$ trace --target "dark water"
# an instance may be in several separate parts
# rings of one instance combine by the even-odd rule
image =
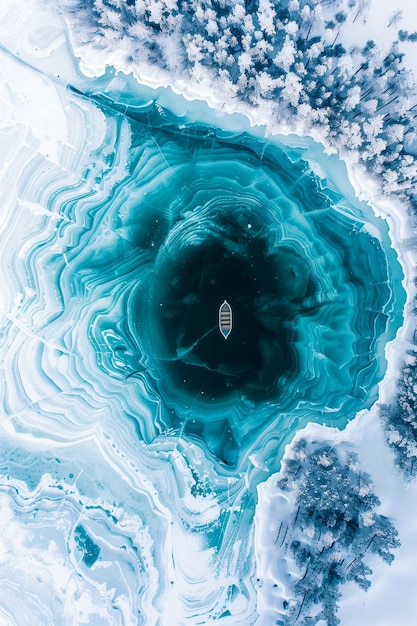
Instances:
[[[261,226],[261,217],[239,208],[236,214],[226,205],[205,218],[214,224],[217,232],[211,233],[195,245],[190,237],[190,245],[183,246],[176,238],[169,239],[158,255],[152,282],[149,305],[153,321],[159,329],[159,345],[155,347],[156,355],[170,354],[172,359],[166,362],[166,372],[177,386],[193,397],[198,393],[209,402],[234,392],[241,392],[254,399],[273,397],[278,393],[280,379],[285,372],[294,373],[296,366],[291,349],[294,319],[308,308],[308,300],[313,297],[314,289],[308,264],[295,252],[283,246],[270,250],[269,233],[266,225]],[[233,313],[233,331],[226,341],[218,330],[218,308],[225,299],[230,303]],[[182,248],[180,254],[175,246]]]
[[[90,335],[106,375],[138,383],[137,417],[138,431],[179,432],[198,438],[220,459],[232,465],[275,421],[282,436],[310,419],[340,425],[375,399],[376,386],[385,368],[383,346],[400,322],[404,296],[400,284],[401,269],[390,246],[387,227],[367,206],[341,194],[334,184],[318,177],[303,156],[303,150],[186,122],[153,105],[131,109],[106,99],[93,98],[109,118],[130,125],[131,137],[127,175],[113,190],[110,198],[96,209],[90,245],[72,253],[71,262],[88,288],[90,300],[97,290],[108,299],[108,308],[97,312]],[[226,341],[218,330],[218,311],[224,299],[233,307],[233,330]],[[140,404],[152,407],[144,422]],[[343,167],[337,174],[346,190]]]

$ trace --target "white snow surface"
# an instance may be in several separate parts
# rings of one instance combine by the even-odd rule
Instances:
[[[414,626],[417,613],[417,595],[409,591],[415,576],[415,569],[417,538],[417,483],[406,485],[403,479],[394,469],[392,453],[386,443],[375,406],[371,411],[362,412],[342,431],[311,424],[297,434],[295,440],[304,439],[308,441],[333,444],[338,447],[349,447],[357,452],[362,469],[372,477],[375,492],[381,502],[377,512],[391,519],[399,533],[401,546],[393,551],[396,557],[390,566],[374,555],[366,561],[373,571],[371,587],[366,592],[350,581],[341,587],[342,597],[338,616],[342,626],[355,626],[361,624],[368,626]],[[268,541],[275,529],[276,520],[286,519],[291,511],[291,501],[276,498],[276,474],[259,487],[259,504],[255,522],[256,527],[255,540],[257,547],[258,567],[257,574],[262,583],[258,590],[259,626],[267,626],[267,618],[262,616],[268,606],[277,598],[291,597],[285,583],[289,561],[279,564],[274,559],[274,548],[272,540],[268,548]],[[282,584],[278,589],[268,585],[268,576],[271,572]]]
[[[368,5],[361,20],[357,20],[350,31],[352,38],[348,43],[365,44],[368,40],[373,39],[377,42],[385,45],[394,40],[399,29],[408,31],[410,34],[417,31],[417,13],[415,5],[411,0],[399,0],[395,3],[386,0],[382,2],[377,0],[370,0]],[[404,61],[407,68],[414,72],[416,69],[415,59],[417,51],[417,42],[401,42],[401,50],[405,55]],[[390,27],[389,25],[396,13],[398,17]]]
[[[314,424],[308,425],[304,431],[297,433],[296,438],[332,443],[336,446],[350,444],[358,454],[363,471],[369,473],[374,484],[375,493],[382,502],[377,512],[390,518],[398,531],[401,546],[394,551],[395,559],[390,566],[374,555],[367,562],[373,571],[370,588],[365,592],[351,581],[341,587],[342,597],[338,614],[342,626],[356,626],[362,624],[369,626],[412,626],[416,625],[417,605],[417,595],[413,592],[417,555],[417,482],[407,484],[394,466],[393,454],[386,442],[376,405],[370,410],[357,415],[342,432]],[[407,291],[409,304],[416,293],[411,280],[417,264],[415,245],[407,245],[403,243],[414,236],[404,215],[404,207],[380,193],[377,187],[362,170],[350,161],[349,154],[342,154],[348,168],[350,179],[359,198],[369,201],[376,212],[384,216],[388,221],[394,246],[401,254],[400,259],[406,275],[404,286]],[[395,4],[372,0],[366,12],[366,19],[351,30],[352,42],[363,43],[372,38],[385,44],[393,39],[399,27],[411,33],[417,31],[417,13],[414,2],[403,0]],[[405,311],[406,315],[404,326],[396,340],[387,346],[388,368],[386,375],[380,386],[380,401],[388,401],[395,390],[395,381],[406,351],[410,346],[408,339],[415,326],[415,320],[409,316],[410,303]],[[260,528],[272,523],[265,518],[271,511],[269,504],[274,491],[277,477],[273,476],[259,487],[259,504],[256,517],[256,536],[260,536]],[[270,599],[266,596],[270,590],[265,580],[264,574],[272,565],[265,551],[258,558],[258,577],[263,580],[263,586],[258,591],[258,606],[262,619],[262,608],[268,606]],[[401,49],[405,54],[405,64],[411,71],[416,71],[417,43],[401,43]],[[403,12],[398,26],[391,30],[386,27],[396,10]],[[281,517],[285,519],[288,501],[277,505]],[[287,590],[284,583],[279,594],[284,597]],[[282,572],[283,582],[287,568],[284,564]],[[267,620],[258,622],[260,626],[267,626]]]
[[[341,626],[414,626],[417,618],[417,596],[413,588],[417,558],[417,483],[407,485],[394,468],[393,456],[385,441],[376,407],[369,411],[361,413],[342,431],[311,424],[296,436],[342,445],[347,441],[357,451],[363,470],[371,474],[376,494],[382,501],[378,511],[392,519],[400,535],[401,547],[395,550],[395,559],[391,567],[374,556],[372,563],[372,585],[366,593],[350,582],[341,587],[343,595],[340,605]],[[1,125],[12,125],[16,119],[36,139],[39,151],[53,162],[61,146],[68,141],[65,117],[59,109],[65,105],[52,92],[35,107],[36,94],[46,93],[47,85],[41,78],[26,77],[26,70],[22,68],[16,73],[15,63],[6,55],[2,55],[0,102],[7,102],[6,108],[1,105]],[[296,132],[297,129],[279,128],[270,119],[268,110],[256,111],[212,91],[209,81],[202,80],[198,85],[177,84],[172,88],[193,103],[192,107],[197,113],[203,100],[212,107],[212,112],[203,111],[206,116],[212,115],[218,124],[233,126],[242,123],[242,114],[248,119],[247,126],[259,134]],[[349,154],[344,154],[351,180],[359,197],[368,200],[376,210],[386,217],[390,225],[392,239],[397,250],[406,275],[405,284],[410,299],[414,295],[411,280],[417,261],[417,252],[403,243],[408,238],[402,205],[381,195],[376,187],[356,165],[349,163]],[[401,0],[397,3],[372,0],[365,25],[356,25],[352,37],[367,39],[372,36],[383,40],[391,35],[386,25],[396,8],[404,12],[399,26],[411,32],[417,31],[417,12],[411,0]],[[37,2],[17,3],[16,22],[11,21],[10,3],[6,0],[0,0],[0,38],[28,59],[36,54],[33,45],[34,37],[25,39],[20,33],[24,32],[39,6]],[[398,338],[387,347],[389,368],[380,388],[381,400],[387,400],[392,395],[399,366],[406,350],[413,320],[407,316],[405,325]],[[256,532],[261,533],[264,525],[268,523],[270,492],[276,480],[274,476],[259,487],[259,501],[256,518]],[[154,72],[153,68],[142,68],[138,80],[157,89],[166,84],[166,77]],[[92,56],[84,57],[81,67],[86,74],[99,75],[105,67]],[[414,69],[417,50],[417,43],[402,44],[410,68]],[[263,561],[258,563],[258,576],[264,578],[272,565],[265,554]],[[4,91],[4,84],[11,86],[14,95],[12,101]],[[115,58],[108,60],[121,70],[121,59]],[[259,589],[259,609],[267,602]],[[50,111],[43,108],[50,95]],[[239,113],[238,117],[227,118],[227,113]],[[41,39],[42,29],[40,24],[37,33]]]

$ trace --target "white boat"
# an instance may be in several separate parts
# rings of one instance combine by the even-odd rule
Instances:
[[[219,325],[219,329],[224,338],[227,339],[230,334],[232,330],[232,311],[231,307],[225,299],[219,309],[219,319],[218,323]]]

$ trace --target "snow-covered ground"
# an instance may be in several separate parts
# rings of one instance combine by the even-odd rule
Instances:
[[[362,623],[371,626],[415,625],[417,611],[417,596],[413,592],[417,551],[417,482],[407,483],[394,464],[394,456],[387,443],[379,417],[377,407],[358,415],[342,433],[315,425],[310,425],[296,436],[312,441],[328,442],[338,447],[348,443],[358,454],[362,469],[372,477],[376,494],[381,502],[378,512],[392,520],[399,533],[401,546],[394,550],[395,558],[390,566],[373,555],[368,562],[373,572],[371,586],[366,592],[352,582],[347,582],[341,588],[342,595],[338,615],[342,626],[355,626]],[[398,29],[404,29],[411,33],[417,31],[417,12],[413,3],[403,0],[395,4],[372,0],[364,12],[365,19],[357,20],[350,30],[344,32],[346,44],[365,44],[371,37],[385,45],[394,39]],[[401,203],[389,199],[382,194],[369,178],[354,165],[349,165],[349,155],[345,155],[351,178],[359,198],[366,199],[387,218],[391,226],[391,235],[400,250],[405,248],[400,242],[414,238],[415,234],[408,230]],[[406,315],[405,327],[400,334],[404,339],[393,343],[387,347],[389,368],[380,388],[381,401],[388,401],[395,391],[395,381],[409,345],[408,341],[415,327],[415,319]],[[268,503],[276,489],[277,474],[259,487],[260,499],[256,523],[258,528],[268,522],[263,516],[272,510],[267,506],[263,511],[262,502]],[[404,65],[417,74],[416,56],[417,42],[401,42],[400,48],[405,54]],[[410,278],[414,275],[416,264],[416,249],[415,244],[408,247],[401,259]],[[273,564],[262,555],[260,576],[270,568],[274,569]],[[285,520],[288,502],[275,505]],[[410,300],[416,291],[410,280],[406,284]],[[396,26],[387,27],[396,12],[397,16]],[[268,606],[268,599],[263,600],[261,588],[258,595]],[[271,548],[271,561],[275,551]]]
[[[354,626],[362,623],[371,626],[391,626],[395,624],[413,626],[417,609],[417,597],[409,590],[414,581],[417,538],[417,484],[406,485],[403,478],[394,468],[392,451],[387,446],[376,408],[360,414],[342,431],[311,424],[297,434],[295,441],[303,439],[309,442],[333,446],[338,450],[348,448],[357,452],[362,470],[371,476],[374,486],[374,491],[382,503],[377,508],[378,513],[391,519],[399,533],[400,547],[393,550],[395,557],[390,566],[375,555],[370,555],[365,562],[373,571],[370,588],[365,592],[352,582],[347,582],[339,589],[342,593],[338,615],[342,626]],[[289,583],[286,579],[289,572],[295,573],[296,569],[288,554],[280,566],[279,550],[274,539],[276,534],[271,531],[277,528],[281,520],[285,523],[293,512],[291,500],[283,499],[280,490],[276,488],[277,479],[283,477],[279,474],[273,476],[259,487],[260,504],[256,518],[256,541],[263,548],[258,551],[258,577],[263,581],[258,591],[258,600],[260,609],[273,605],[273,597],[289,597]],[[268,576],[274,583],[281,582],[283,588],[273,588],[268,582]],[[265,626],[268,622],[261,619],[260,624]]]
[[[410,34],[417,31],[417,14],[414,3],[410,0],[399,0],[395,4],[387,0],[383,2],[376,0],[372,0],[364,3],[365,7],[362,19],[358,19],[347,33],[350,34],[350,40],[345,43],[354,43],[363,45],[370,39],[378,40],[384,45],[396,39],[397,32],[401,29],[409,32]],[[416,69],[415,59],[417,42],[405,41],[401,43],[400,49],[405,55],[405,64],[413,73]]]
[[[370,564],[373,572],[371,588],[366,592],[360,590],[350,582],[342,590],[343,595],[340,605],[340,617],[342,626],[362,623],[371,626],[390,626],[397,624],[413,626],[417,612],[417,596],[411,591],[415,577],[415,569],[417,538],[417,484],[406,485],[402,476],[393,467],[393,455],[386,443],[377,412],[373,410],[357,417],[346,429],[347,439],[353,442],[359,455],[363,470],[371,475],[375,488],[375,492],[381,500],[380,513],[392,519],[399,533],[401,546],[394,551],[395,558],[390,567],[375,556]]]
[[[51,87],[53,80],[61,81],[63,73],[67,82],[77,83],[77,74],[68,64],[68,58],[59,51],[66,46],[61,22],[50,9],[45,10],[46,23],[36,2],[12,4],[6,0],[0,0],[0,42],[13,53],[2,52],[0,100],[1,104],[1,127],[8,130],[9,141],[7,156],[14,159],[17,142],[30,143],[50,163],[58,162],[64,145],[71,152],[70,128],[64,110],[67,105],[64,93]],[[333,442],[336,447],[347,442],[357,451],[363,470],[371,475],[376,493],[381,502],[378,512],[392,519],[399,533],[401,546],[394,551],[395,559],[390,567],[375,556],[369,562],[373,571],[371,588],[365,593],[352,583],[346,583],[342,588],[339,617],[343,626],[397,626],[414,626],[417,609],[417,594],[413,593],[417,552],[417,483],[407,484],[394,467],[392,452],[387,445],[377,412],[375,408],[357,416],[343,432],[313,425],[308,426],[302,434],[307,439]],[[213,93],[210,80],[202,78],[198,84],[176,82],[173,89],[193,103],[186,105],[167,91],[160,89],[160,104],[193,111],[193,115],[231,128],[248,129],[253,125],[257,134],[279,132],[284,134],[297,129],[280,126],[271,116],[268,107],[256,109],[219,93]],[[415,249],[406,243],[412,234],[406,231],[402,202],[385,198],[357,165],[349,162],[349,155],[344,153],[352,182],[359,197],[368,200],[389,222],[394,245],[398,250],[406,276],[405,283],[411,301],[413,294],[412,279],[417,258]],[[397,26],[412,32],[417,31],[417,12],[410,0],[403,0],[398,4],[373,0],[366,12],[366,23],[358,20],[349,32],[354,40],[366,42],[370,37],[378,38],[385,44],[396,31],[387,26],[394,12],[401,8],[403,15]],[[396,376],[408,344],[413,320],[407,315],[405,328],[387,349],[389,368],[385,379],[381,384],[381,399],[387,401],[393,392]],[[119,68],[123,68],[124,56],[115,50],[113,57],[96,56],[90,48],[80,66],[90,75],[100,74],[107,63]],[[156,72],[148,66],[140,69],[136,77],[151,87],[158,88],[168,85],[166,74]],[[258,533],[268,511],[268,485],[277,479],[275,475],[259,488],[260,497],[256,521]],[[400,45],[406,54],[408,68],[414,69],[417,43],[408,42]],[[8,297],[11,301],[20,295],[6,290],[0,294],[0,305],[6,310]],[[36,75],[24,63],[43,67],[49,78]],[[71,174],[80,166],[73,155]],[[34,215],[43,207],[28,206],[29,211]],[[65,65],[59,72],[60,59],[64,59]],[[200,103],[207,102],[211,109]],[[247,115],[247,123],[241,116]],[[317,131],[315,139],[321,138]]]

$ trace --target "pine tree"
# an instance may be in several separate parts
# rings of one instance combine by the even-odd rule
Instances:
[[[288,610],[288,625],[304,623],[315,623],[315,619],[324,619],[327,624],[338,624],[337,609],[340,593],[339,586],[348,581],[352,581],[365,590],[369,588],[372,571],[366,562],[367,554],[375,553],[386,562],[391,563],[394,557],[391,550],[399,545],[398,534],[391,522],[375,510],[381,502],[373,492],[373,486],[369,475],[361,471],[357,455],[350,451],[344,452],[325,445],[309,444],[303,439],[293,445],[290,458],[285,459],[278,485],[283,492],[296,492],[294,512],[281,542],[282,548],[291,554],[300,574],[292,583],[293,599]]]

